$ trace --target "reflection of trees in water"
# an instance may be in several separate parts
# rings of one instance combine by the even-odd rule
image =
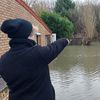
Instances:
[[[62,100],[66,100],[66,96],[68,100],[97,100],[96,98],[100,99],[99,93],[100,91],[100,51],[100,46],[88,46],[90,47],[84,46],[70,46],[66,48],[65,49],[60,55],[59,55],[57,59],[50,64],[51,72],[51,78],[53,83],[56,90],[56,92],[58,99],[56,100],[61,100],[62,97]],[[63,95],[62,93],[63,91]]]
[[[100,48],[95,46],[96,47],[92,46],[88,47],[78,46],[77,47],[71,46],[73,47],[68,47],[59,55],[57,59],[56,59],[50,64],[51,66],[51,70],[57,70],[57,71],[65,73],[68,72],[76,66],[79,68],[80,68],[85,71],[85,74],[87,74],[91,75],[95,73],[99,73],[100,72],[100,68],[98,67],[100,67],[100,63],[99,58],[100,60],[100,54],[99,52]]]

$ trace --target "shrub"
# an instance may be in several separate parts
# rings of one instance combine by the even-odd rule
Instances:
[[[65,37],[70,38],[72,34],[74,31],[74,26],[72,22],[68,20],[68,18],[61,17],[61,16],[55,13],[42,12],[41,15],[42,20],[43,20],[52,31],[52,32],[57,34],[57,38],[60,38]]]

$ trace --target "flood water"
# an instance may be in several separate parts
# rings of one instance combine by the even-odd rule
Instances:
[[[92,45],[87,47],[88,46],[70,46],[66,47],[62,53],[50,64],[50,67],[51,79],[56,92],[56,100],[100,100],[100,43],[93,43]]]

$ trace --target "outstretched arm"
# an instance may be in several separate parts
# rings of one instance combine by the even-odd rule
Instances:
[[[52,60],[54,60],[57,56],[65,47],[65,46],[69,44],[69,40],[64,38],[60,39],[46,46],[42,47],[39,48],[39,51],[42,57],[46,62],[47,63],[49,64]]]

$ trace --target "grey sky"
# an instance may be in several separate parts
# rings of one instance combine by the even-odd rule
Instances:
[[[99,2],[100,4],[100,0],[72,0],[74,1],[82,3],[82,2],[87,1],[92,1],[96,3],[97,3]],[[46,3],[46,1],[50,3],[51,1],[51,3],[56,1],[58,0],[36,0],[39,1],[45,1]],[[29,1],[30,1],[31,0],[29,0]]]
[[[54,2],[58,0],[37,0],[40,1],[46,1],[50,3],[50,2]],[[78,2],[76,1],[80,2],[84,2],[86,0],[72,0],[74,1]],[[100,0],[96,0],[96,1],[100,1]]]

